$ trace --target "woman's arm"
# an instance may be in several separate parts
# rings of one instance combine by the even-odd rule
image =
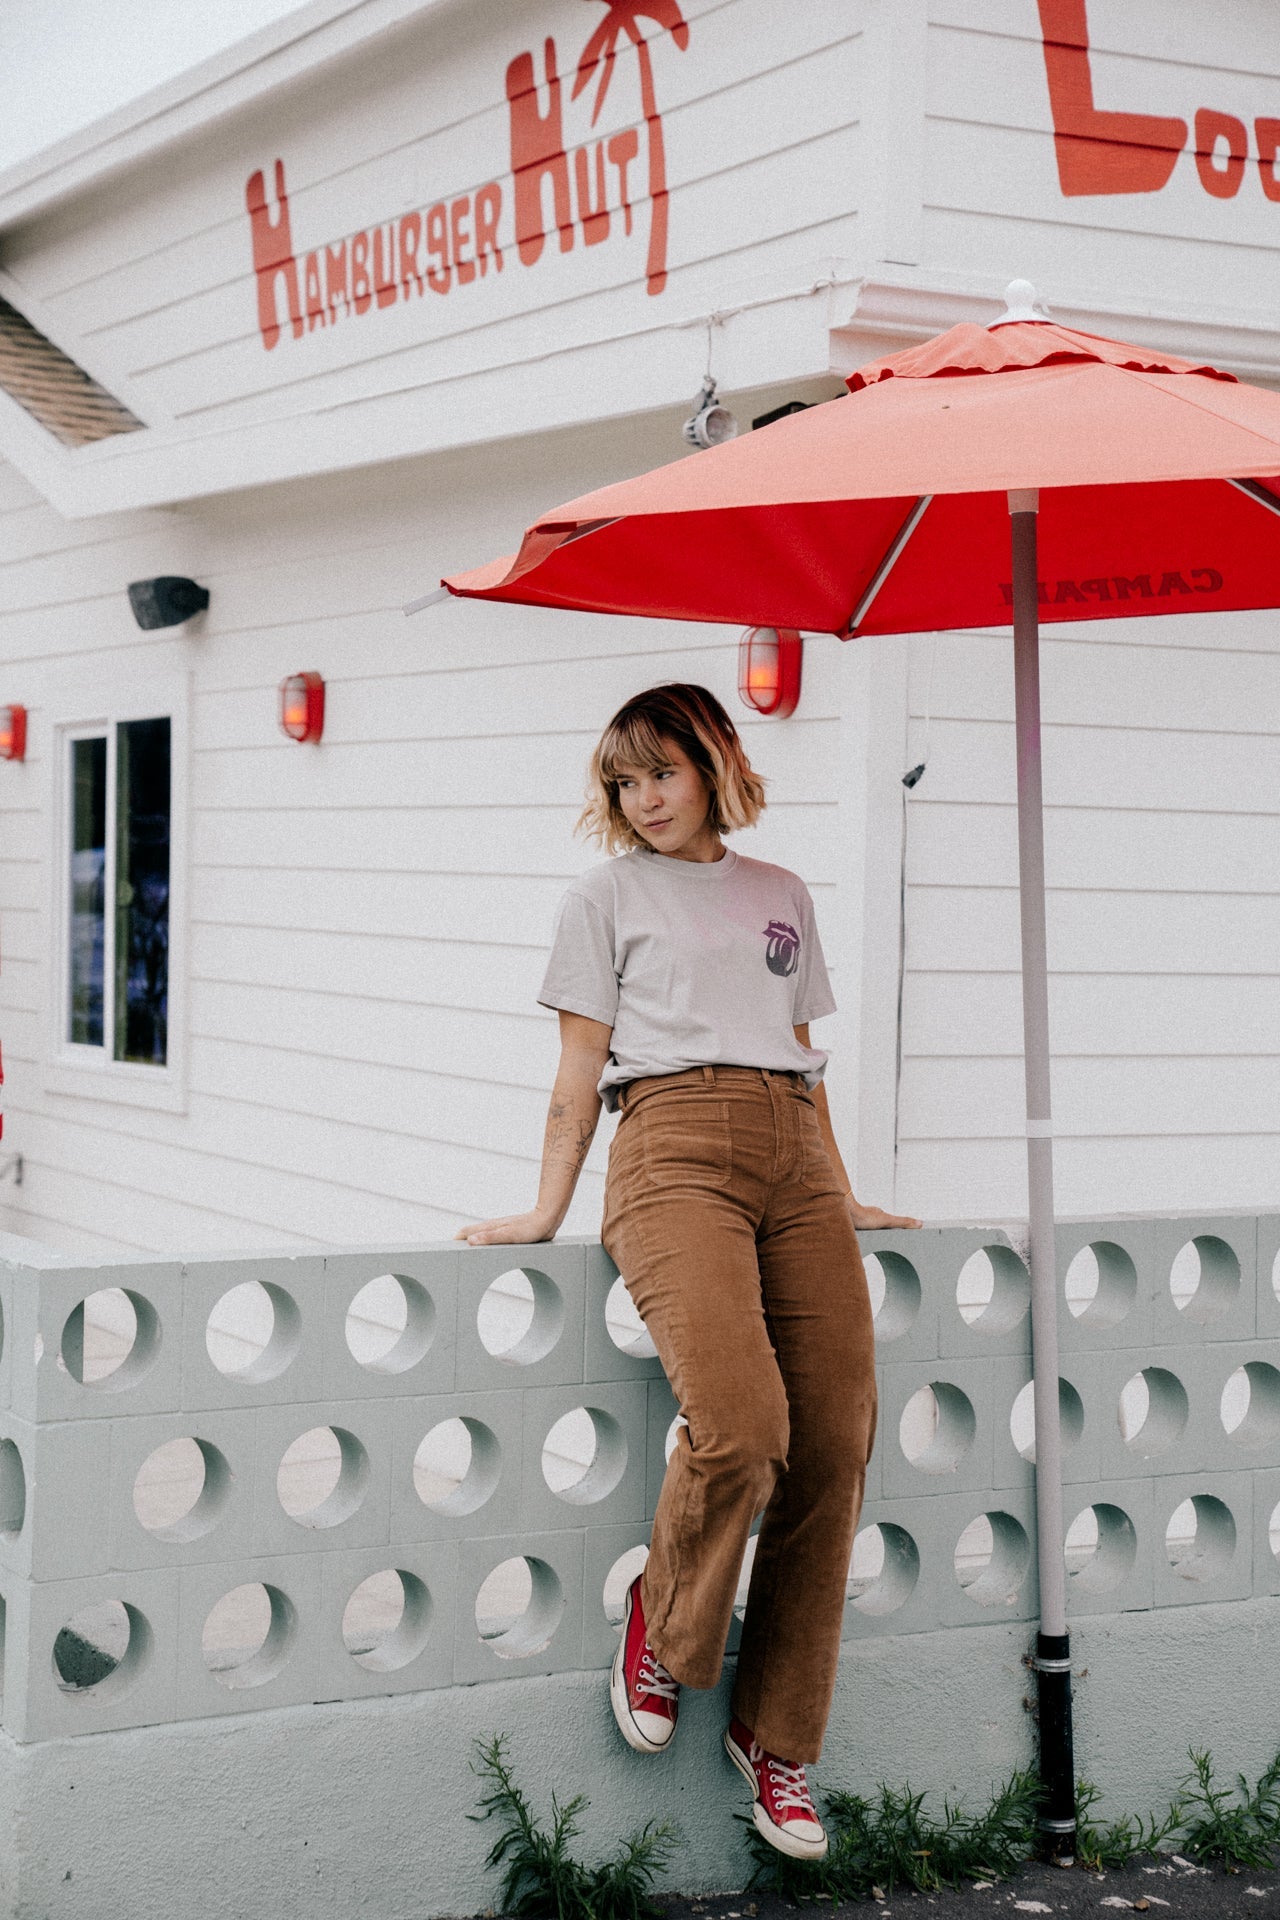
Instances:
[[[566,1215],[598,1122],[601,1104],[597,1086],[610,1052],[612,1029],[602,1023],[573,1013],[559,1012],[561,1056],[548,1109],[537,1203],[528,1213],[485,1221],[459,1229],[455,1237],[475,1246],[532,1243],[552,1239]]]
[[[853,1195],[851,1185],[834,1137],[825,1085],[820,1081],[813,1096],[827,1153],[837,1177],[848,1198],[855,1227],[864,1230],[895,1228],[919,1228],[923,1222],[913,1217],[891,1215],[880,1208],[859,1203]],[[797,1040],[804,1047],[810,1047],[808,1023],[794,1027]]]

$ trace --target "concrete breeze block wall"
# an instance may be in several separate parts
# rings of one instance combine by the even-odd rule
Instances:
[[[608,1257],[595,1241],[512,1249],[390,1248],[336,1254],[77,1265],[10,1260],[0,1268],[0,1588],[5,1618],[3,1729],[22,1745],[79,1734],[605,1667],[612,1655],[625,1584],[640,1565],[678,1409]],[[1280,1594],[1280,1303],[1275,1285],[1280,1216],[1075,1222],[1059,1227],[1070,1610],[1078,1617],[1236,1601]],[[1036,1618],[1028,1274],[1006,1232],[965,1227],[865,1236],[880,1354],[881,1428],[849,1584],[847,1639],[868,1641]]]

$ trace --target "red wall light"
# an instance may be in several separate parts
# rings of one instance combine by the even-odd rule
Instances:
[[[739,694],[744,703],[762,715],[785,718],[794,712],[798,703],[801,685],[802,641],[797,630],[753,628],[743,633],[739,650]]]
[[[319,742],[323,732],[325,703],[325,688],[323,678],[313,671],[287,676],[280,685],[280,725],[286,735],[297,742]]]
[[[25,757],[27,730],[27,713],[25,707],[20,705],[0,706],[0,759],[23,761]]]

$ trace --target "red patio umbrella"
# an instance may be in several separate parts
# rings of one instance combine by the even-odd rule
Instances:
[[[526,604],[861,636],[1014,625],[1022,952],[1036,1446],[1041,1766],[1048,1794],[1042,1825],[1063,1844],[1074,1830],[1060,1440],[1037,631],[1041,623],[1280,605],[1280,397],[1204,365],[1054,325],[1039,309],[1028,283],[1013,283],[1007,312],[987,330],[968,324],[856,372],[844,397],[784,418],[756,433],[578,498],[530,526],[516,554],[452,578],[406,612],[449,594]]]

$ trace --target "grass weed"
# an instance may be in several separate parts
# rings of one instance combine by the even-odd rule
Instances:
[[[1084,1868],[1096,1871],[1122,1867],[1139,1855],[1156,1855],[1165,1843],[1172,1840],[1182,1829],[1185,1813],[1182,1801],[1176,1798],[1163,1818],[1127,1815],[1105,1826],[1092,1819],[1093,1810],[1101,1797],[1100,1789],[1091,1782],[1082,1779],[1076,1786],[1076,1860]]]
[[[1230,1873],[1244,1867],[1265,1869],[1274,1866],[1274,1851],[1280,1840],[1280,1752],[1272,1760],[1251,1790],[1244,1775],[1237,1775],[1234,1787],[1218,1786],[1209,1751],[1189,1749],[1192,1771],[1182,1783],[1183,1811],[1181,1849],[1199,1861],[1219,1861]]]
[[[656,1910],[649,1891],[675,1845],[676,1833],[668,1824],[650,1822],[626,1839],[613,1857],[592,1867],[584,1864],[571,1851],[588,1800],[581,1793],[562,1804],[552,1795],[550,1830],[540,1829],[510,1767],[503,1735],[479,1742],[473,1769],[486,1788],[473,1821],[497,1820],[499,1828],[485,1864],[502,1875],[497,1911],[529,1920],[647,1920]]]
[[[998,1788],[986,1810],[974,1814],[945,1797],[939,1815],[928,1810],[926,1795],[881,1784],[871,1799],[841,1790],[825,1795],[823,1811],[830,1841],[827,1859],[810,1864],[776,1853],[742,1814],[751,1869],[746,1889],[774,1892],[791,1901],[848,1901],[908,1888],[927,1894],[980,1880],[1005,1880],[1037,1852],[1039,1784],[1033,1771],[1020,1771]],[[475,1820],[499,1823],[485,1864],[502,1875],[496,1910],[523,1920],[650,1920],[658,1911],[651,1889],[675,1846],[677,1835],[669,1824],[649,1822],[623,1841],[613,1857],[589,1867],[571,1851],[588,1801],[581,1793],[562,1803],[552,1794],[550,1828],[540,1828],[511,1770],[503,1735],[478,1743],[473,1769],[485,1788]],[[1219,1784],[1209,1751],[1189,1749],[1191,1769],[1163,1817],[1126,1815],[1108,1824],[1094,1818],[1101,1791],[1086,1779],[1077,1788],[1077,1863],[1094,1871],[1122,1868],[1138,1856],[1154,1856],[1173,1845],[1199,1863],[1218,1862],[1229,1872],[1272,1869],[1280,1842],[1280,1752],[1251,1787],[1243,1774],[1230,1785]]]
[[[928,1893],[980,1879],[1004,1879],[1035,1850],[1039,1786],[1032,1772],[1018,1772],[1002,1785],[985,1811],[974,1815],[945,1798],[940,1818],[927,1812],[926,1795],[881,1784],[873,1800],[840,1791],[826,1795],[823,1812],[831,1844],[825,1861],[795,1862],[773,1850],[747,1818],[747,1843],[752,1865],[749,1888],[773,1890],[788,1898],[849,1900],[868,1897],[875,1887],[887,1894],[902,1886]]]

